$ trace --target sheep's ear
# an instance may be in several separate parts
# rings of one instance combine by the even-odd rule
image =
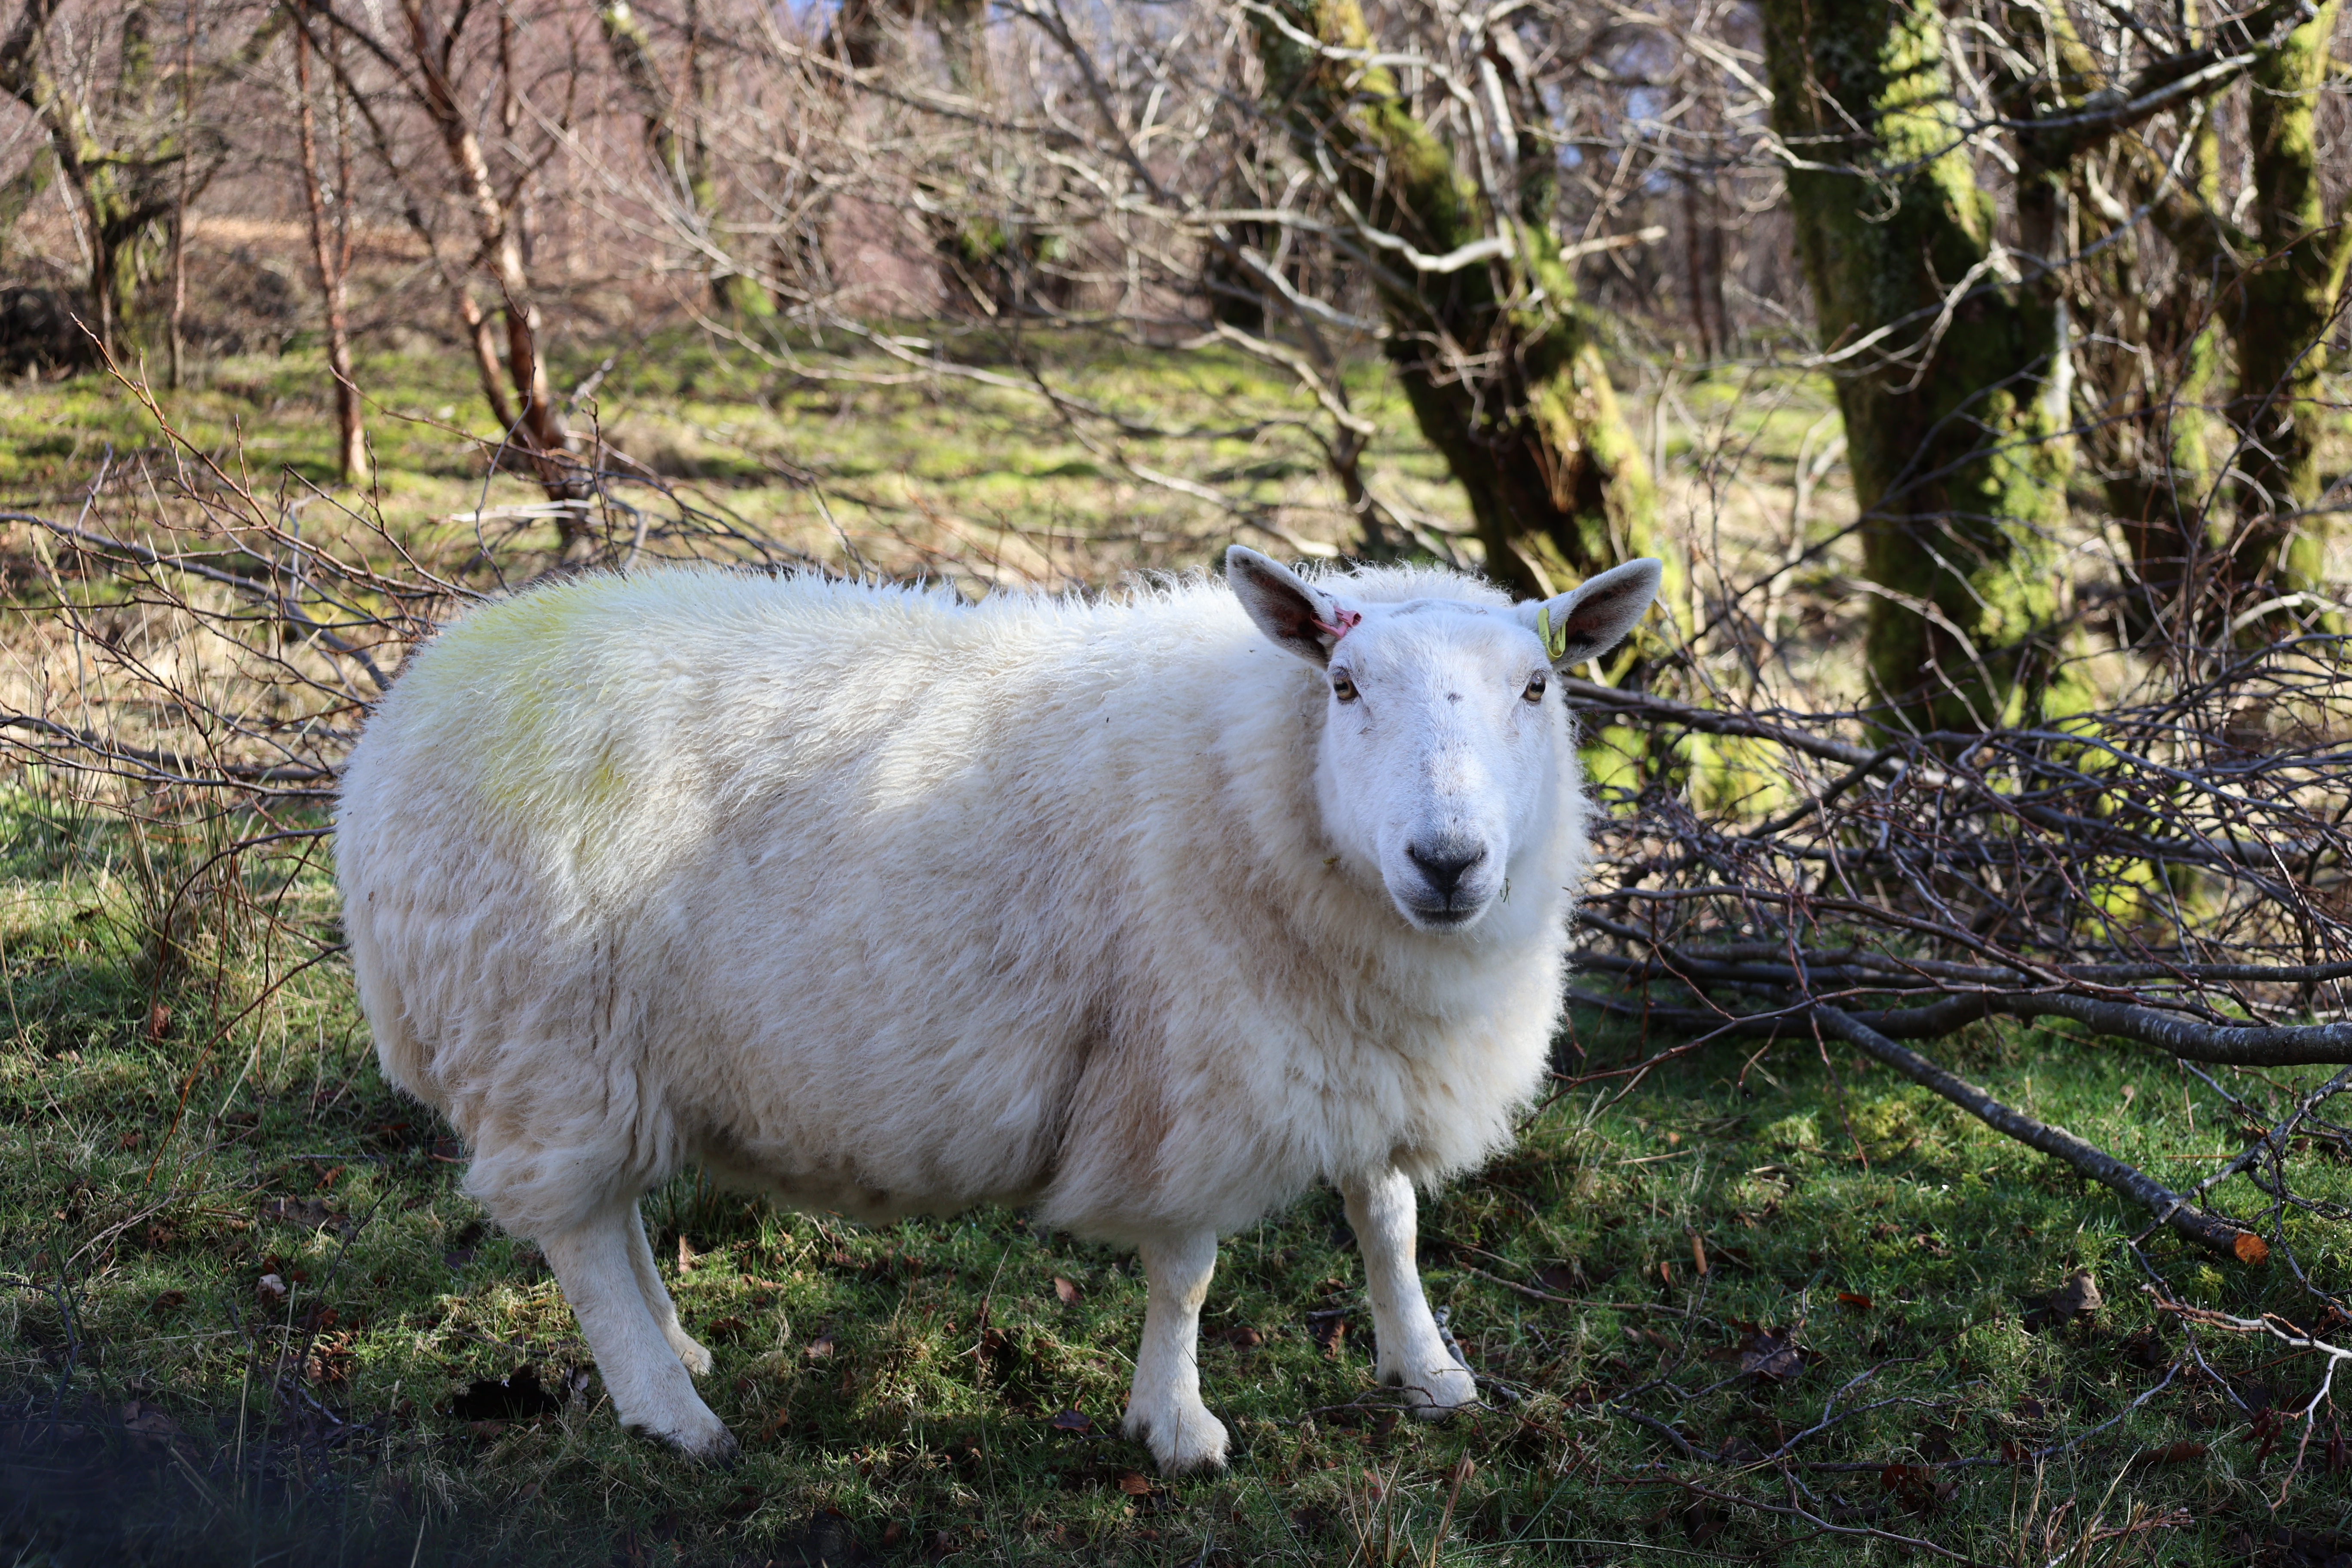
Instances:
[[[1255,623],[1272,642],[1319,666],[1327,663],[1339,639],[1362,617],[1340,605],[1339,601],[1264,554],[1235,544],[1226,553],[1227,583]]]
[[[1517,617],[1544,641],[1552,664],[1565,668],[1588,660],[1615,646],[1638,624],[1656,595],[1662,577],[1662,563],[1644,557],[1620,565],[1541,604],[1517,605]]]

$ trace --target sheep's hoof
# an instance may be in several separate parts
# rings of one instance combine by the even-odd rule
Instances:
[[[1458,1364],[1433,1368],[1417,1375],[1391,1374],[1381,1380],[1392,1385],[1402,1385],[1406,1391],[1414,1418],[1430,1422],[1442,1421],[1458,1410],[1479,1403],[1475,1378],[1469,1371]]]
[[[1223,1468],[1228,1443],[1227,1429],[1202,1405],[1197,1404],[1153,1417],[1131,1409],[1121,1427],[1126,1437],[1147,1443],[1161,1473],[1170,1476]]]
[[[691,1431],[661,1431],[641,1426],[634,1429],[663,1445],[686,1458],[714,1468],[731,1468],[740,1458],[740,1445],[734,1436],[714,1416],[709,1416],[709,1426]]]

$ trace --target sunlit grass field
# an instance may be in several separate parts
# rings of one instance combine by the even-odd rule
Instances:
[[[2190,1370],[2166,1374],[2183,1344],[2154,1310],[2122,1243],[2142,1217],[1864,1063],[1794,1043],[1695,1055],[1645,1078],[1566,1089],[1526,1119],[1519,1148],[1427,1205],[1422,1257],[1430,1290],[1484,1380],[1487,1408],[1440,1426],[1414,1423],[1372,1381],[1360,1267],[1333,1194],[1226,1241],[1202,1350],[1205,1396],[1237,1440],[1226,1475],[1167,1482],[1116,1429],[1144,1297],[1132,1259],[992,1211],[866,1230],[709,1190],[690,1172],[646,1200],[646,1219],[688,1325],[718,1353],[704,1393],[745,1444],[737,1468],[705,1470],[620,1431],[545,1265],[459,1192],[462,1152],[431,1114],[386,1087],[354,1005],[322,851],[248,866],[173,913],[169,892],[205,849],[80,815],[36,780],[8,794],[1,909],[9,1041],[0,1056],[0,1376],[12,1417],[0,1544],[11,1563],[1391,1563],[1911,1562],[1915,1550],[1717,1501],[1797,1502],[1849,1529],[1923,1537],[1981,1563],[2238,1562],[2282,1523],[2323,1538],[2346,1529],[2342,1445],[2324,1430],[2274,1515],[2294,1448]],[[2238,1144],[2217,1108],[2160,1060],[2038,1033],[1986,1029],[1958,1058],[1998,1092],[2176,1179]],[[2152,1256],[2187,1300],[2241,1311],[2298,1305],[2284,1271],[2225,1268],[2157,1244]],[[1579,1017],[1560,1041],[1560,1065],[1583,1070],[1640,1056],[1643,1042]],[[2105,1306],[2072,1322],[2036,1310],[2079,1268],[2096,1277]],[[2305,1229],[2304,1264],[2342,1278],[2345,1238]],[[1747,1468],[1823,1419],[1848,1417],[1792,1447],[1790,1479]],[[2261,1348],[2205,1340],[2213,1363],[2243,1373]]]

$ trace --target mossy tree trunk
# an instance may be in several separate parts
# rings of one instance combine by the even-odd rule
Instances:
[[[1362,253],[1391,330],[1388,351],[1421,428],[1466,491],[1492,576],[1522,595],[1549,595],[1593,573],[1653,550],[1655,501],[1652,475],[1611,384],[1593,323],[1577,304],[1574,283],[1549,226],[1549,156],[1522,158],[1519,212],[1500,214],[1456,167],[1452,150],[1417,116],[1391,72],[1349,55],[1374,47],[1357,0],[1276,0],[1252,22],[1270,94],[1307,162],[1338,169],[1335,194],[1361,218]]]
[[[1833,365],[1873,588],[1864,648],[1870,684],[1896,723],[1939,729],[1982,727],[2018,715],[2045,677],[2056,609],[2054,525],[2063,518],[2068,462],[2062,400],[2053,398],[2060,330],[2053,300],[1991,276],[1994,207],[1977,184],[1955,110],[1941,11],[1931,0],[1763,0],[1775,131],[1804,161],[1788,174],[1789,196],[1824,350],[1848,354]],[[1945,312],[1948,297],[1964,279],[1974,283]]]
[[[154,8],[145,0],[135,0],[119,11],[117,67],[103,89],[77,72],[59,72],[48,57],[60,0],[25,0],[0,47],[0,89],[19,100],[34,117],[79,211],[89,247],[91,331],[111,353],[138,293],[138,247],[177,205],[183,189],[182,162],[197,155],[185,118],[157,114],[151,100],[158,82],[157,55],[150,32]],[[218,164],[216,156],[204,161],[185,183],[200,189]],[[275,20],[266,21],[257,40],[274,31]],[[107,133],[116,128],[127,133],[119,139]]]
[[[2340,0],[2328,0],[2280,47],[2259,58],[2251,71],[2247,129],[2252,149],[2252,231],[2260,259],[2244,278],[2232,322],[2238,376],[2228,415],[2240,438],[2241,531],[2231,565],[2236,598],[2282,596],[2318,589],[2327,540],[2319,516],[2304,512],[2320,498],[2318,454],[2325,425],[2333,416],[2321,393],[2326,345],[2352,252],[2352,229],[2331,229],[2323,206],[2316,110]]]

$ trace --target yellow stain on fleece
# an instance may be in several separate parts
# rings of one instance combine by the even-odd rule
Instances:
[[[596,636],[583,634],[613,599],[611,580],[591,580],[541,588],[475,610],[446,634],[433,647],[419,706],[430,731],[463,740],[478,796],[499,815],[529,829],[584,829],[619,807],[628,795],[628,780],[611,754],[609,728],[597,712]]]

